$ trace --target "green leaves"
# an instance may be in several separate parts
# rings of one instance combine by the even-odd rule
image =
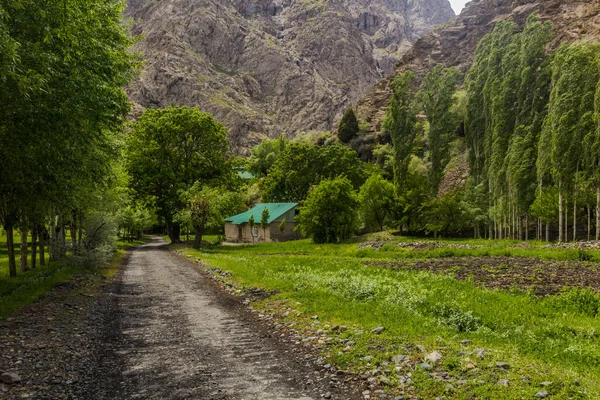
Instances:
[[[338,129],[338,136],[339,140],[343,143],[347,143],[356,137],[359,131],[359,126],[358,121],[352,107],[349,107],[345,112],[339,124]]]
[[[358,201],[352,185],[346,177],[339,177],[331,180],[324,180],[311,190],[296,219],[299,224],[299,228],[304,236],[312,238],[315,243],[335,243],[351,236],[356,230]]]
[[[147,109],[133,126],[127,149],[127,169],[132,178],[130,185],[138,198],[145,199],[147,203],[155,204],[159,214],[168,224],[172,224],[175,213],[185,206],[179,194],[191,187],[195,182],[206,183],[219,179],[227,172],[228,165],[225,158],[229,145],[225,128],[209,114],[201,112],[195,108],[171,106],[165,109]]]

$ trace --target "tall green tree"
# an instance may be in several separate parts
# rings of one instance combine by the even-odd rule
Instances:
[[[275,162],[281,153],[285,149],[287,142],[283,136],[282,136],[277,139],[265,139],[258,145],[253,148],[249,160],[249,170],[259,176],[267,176],[268,171]]]
[[[304,236],[312,238],[315,243],[336,243],[351,236],[357,227],[357,217],[358,201],[352,185],[346,177],[339,177],[334,179],[327,179],[322,181],[311,190],[296,219],[300,230]]]
[[[359,131],[359,127],[358,120],[351,106],[345,112],[338,126],[338,136],[339,140],[343,143],[347,143],[356,137]]]
[[[132,42],[122,22],[123,2],[115,0],[84,2],[73,0],[49,0],[42,3],[32,0],[3,1],[0,7],[0,102],[0,156],[3,161],[0,170],[0,218],[6,229],[11,232],[17,220],[22,220],[22,229],[29,229],[28,213],[45,214],[50,202],[55,213],[69,214],[77,201],[77,194],[85,187],[106,185],[111,173],[111,162],[116,156],[116,134],[122,131],[124,118],[129,110],[129,103],[123,89],[135,74],[136,63],[128,49]],[[10,273],[16,275],[13,244],[9,243]]]
[[[396,203],[395,192],[393,184],[383,178],[379,174],[375,174],[370,177],[360,189],[358,196],[358,200],[360,205],[360,213],[362,221],[365,225],[365,229],[383,231],[384,225],[390,223]]]
[[[600,78],[598,66],[598,59],[600,52],[600,45],[592,43],[584,42],[562,46],[557,52],[552,62],[552,88],[548,110],[548,114],[544,123],[542,135],[546,137],[545,141],[549,143],[551,156],[550,161],[552,176],[558,187],[559,229],[559,242],[567,238],[566,230],[564,202],[566,193],[574,187],[574,179],[577,173],[581,169],[584,156],[583,144],[587,136],[595,134],[594,114],[595,110],[595,97]]]
[[[414,102],[414,93],[411,86],[416,76],[410,71],[406,71],[395,78],[391,85],[392,91],[392,95],[383,125],[383,129],[390,134],[392,141],[394,153],[394,178],[397,190],[400,194],[403,190],[412,153],[416,134],[415,125],[417,120],[416,116],[417,114]]]
[[[131,186],[136,196],[155,208],[158,214],[166,223],[170,239],[174,242],[180,241],[180,226],[174,219],[175,214],[184,208],[185,204],[181,198],[181,193],[191,187],[195,182],[206,183],[223,178],[228,172],[229,165],[226,159],[226,153],[229,147],[226,129],[209,114],[201,112],[197,108],[171,106],[165,109],[147,109],[132,127],[127,149],[127,169],[131,176]]]
[[[446,69],[438,63],[425,77],[422,83],[418,94],[429,123],[428,146],[431,167],[429,173],[429,178],[433,194],[437,195],[440,183],[443,177],[444,170],[450,159],[450,145],[457,127],[457,116],[453,114],[452,109],[457,84],[460,72],[455,68]]]

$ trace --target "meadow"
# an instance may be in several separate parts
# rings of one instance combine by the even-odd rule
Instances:
[[[312,341],[332,365],[367,376],[391,393],[416,395],[420,398],[531,398],[544,391],[553,398],[600,398],[600,320],[598,316],[600,304],[598,269],[600,251],[593,249],[562,248],[534,242],[470,240],[433,240],[397,237],[383,241],[376,235],[337,245],[318,245],[303,241],[236,246],[214,245],[198,250],[178,247],[190,258],[202,263],[242,293],[259,289],[270,295],[256,301],[252,306]],[[443,359],[429,366],[419,366],[432,351],[438,351]],[[407,361],[393,366],[392,357],[403,355]],[[370,331],[380,326],[385,328],[381,335]],[[333,326],[348,326],[346,331],[332,330]]]

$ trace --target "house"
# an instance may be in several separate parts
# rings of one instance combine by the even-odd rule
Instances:
[[[243,243],[262,242],[274,242],[294,240],[302,238],[300,233],[295,230],[297,224],[295,221],[298,203],[260,203],[251,209],[243,213],[230,217],[225,220],[225,231],[226,241],[231,242]],[[268,227],[263,230],[261,223],[262,213],[265,208],[269,210]],[[249,221],[253,215],[255,223],[253,229],[250,228]],[[279,229],[283,220],[285,220],[285,224],[283,232]]]

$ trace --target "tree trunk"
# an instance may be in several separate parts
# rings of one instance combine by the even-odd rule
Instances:
[[[576,193],[575,193],[573,209],[573,241],[577,241],[576,231],[577,225],[577,200]]]
[[[596,233],[595,238],[596,240],[600,240],[600,186],[598,186],[597,189],[597,194],[596,215]]]
[[[33,225],[31,233],[32,234],[31,253],[31,268],[34,269],[36,268],[37,260],[37,242],[38,232],[37,225]]]
[[[591,239],[591,208],[590,204],[587,204],[587,241],[590,241]]]
[[[529,228],[528,215],[526,215],[525,218],[525,241],[528,241],[529,239]]]
[[[563,197],[562,188],[560,180],[559,181],[559,197],[558,201],[559,215],[559,236],[558,241],[563,243],[564,225],[563,202]]]
[[[568,201],[565,201],[564,214],[565,212],[564,218],[565,216],[564,226],[565,232],[564,237],[564,241],[567,242],[569,241],[568,236],[569,231],[568,228],[568,216],[569,212],[568,207]]]
[[[550,240],[550,232],[549,225],[550,227],[549,223],[546,223],[546,242],[549,242]]]
[[[195,233],[195,235],[193,247],[196,249],[199,249],[201,245],[203,235],[204,231],[204,226],[196,226],[194,227]]]
[[[10,224],[3,225],[7,235],[7,246],[9,262],[9,271],[10,277],[16,277],[17,275],[16,264],[14,244],[14,237],[13,226],[14,225]]]
[[[58,260],[57,244],[58,245],[57,239],[56,228],[56,216],[52,213],[50,218],[49,241],[49,258],[50,262]]]
[[[40,251],[39,257],[40,259],[40,266],[45,266],[46,262],[45,257],[45,251],[46,237],[47,233],[45,228],[42,224],[38,226],[39,231],[39,235],[40,241],[39,245]]]
[[[58,225],[57,227],[59,231],[59,235],[58,235],[60,240],[59,251],[59,257],[63,259],[66,255],[66,231],[65,226],[64,219],[60,214],[58,220]]]
[[[175,223],[169,223],[167,226],[168,235],[172,243],[178,243],[181,241],[180,238],[180,225]]]
[[[21,219],[20,238],[21,241],[20,246],[20,268],[21,272],[25,272],[29,270],[28,261],[28,232],[27,228],[25,224],[25,219],[23,218]]]
[[[79,252],[77,240],[77,227],[78,223],[77,218],[77,212],[73,212],[72,215],[72,219],[70,229],[71,227],[71,238],[72,248],[73,254],[77,254]]]

